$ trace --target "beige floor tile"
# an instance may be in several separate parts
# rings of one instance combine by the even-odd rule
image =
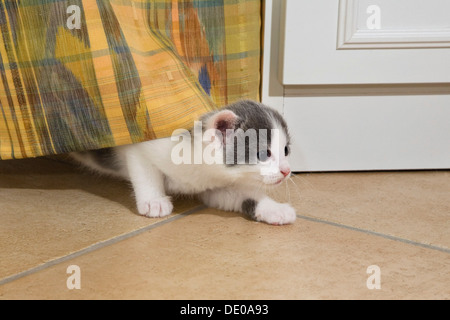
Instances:
[[[150,230],[139,235],[61,263],[4,285],[0,287],[0,298],[7,299],[217,299],[450,299],[450,257],[448,253],[429,249],[323,223],[299,219],[293,225],[277,227],[247,220],[236,214],[208,209],[202,212],[189,215]],[[68,290],[66,286],[68,275],[65,271],[70,264],[80,266],[81,290]],[[369,290],[366,285],[368,277],[367,268],[376,264],[380,269],[381,290]]]
[[[131,189],[127,183],[105,177],[94,176],[89,173],[83,173],[64,162],[42,158],[12,161],[0,161],[0,241],[2,249],[0,253],[0,280],[42,264],[48,261],[73,253],[97,243],[153,224],[162,220],[143,217],[137,214]],[[198,205],[196,200],[183,200],[175,202],[175,213],[183,212]]]
[[[292,182],[288,182],[289,192],[281,187],[275,194],[280,200],[287,200],[289,193],[292,204],[297,210],[297,214],[316,218],[399,237],[443,248],[450,248],[450,171],[418,171],[416,172],[382,172],[360,173],[323,173],[299,174],[294,177]]]

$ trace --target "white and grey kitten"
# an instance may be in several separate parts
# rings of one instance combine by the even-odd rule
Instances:
[[[72,157],[94,170],[130,180],[135,194],[138,213],[150,217],[161,217],[171,214],[173,207],[169,194],[197,194],[206,205],[223,210],[241,212],[255,220],[277,225],[293,223],[296,218],[295,210],[288,204],[276,202],[264,193],[264,185],[276,185],[286,180],[291,173],[288,161],[290,139],[286,123],[279,113],[268,107],[256,102],[245,100],[206,114],[201,118],[203,131],[213,128],[217,135],[211,139],[219,146],[213,154],[224,159],[223,163],[206,164],[179,163],[173,160],[173,149],[181,143],[172,137],[153,140],[135,144],[85,152],[71,153]],[[245,143],[245,157],[238,157],[237,144],[229,145],[236,138],[242,137],[250,129],[255,129],[258,141],[257,145],[249,143]],[[212,140],[201,142],[201,148],[206,151]],[[194,139],[190,139],[190,145],[194,151]],[[275,136],[272,132],[279,132]]]

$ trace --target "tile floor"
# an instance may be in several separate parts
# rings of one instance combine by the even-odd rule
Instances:
[[[292,225],[277,227],[251,221],[237,214],[206,208],[194,199],[176,199],[175,213],[164,219],[151,219],[137,216],[129,185],[122,181],[90,175],[74,167],[61,158],[42,158],[13,161],[0,161],[0,299],[333,299],[450,299],[450,171],[297,174],[284,186],[269,192],[280,201],[290,201],[297,210],[298,220]],[[81,289],[67,289],[67,279],[74,276],[66,270],[73,265],[78,266]],[[380,289],[368,289],[368,284],[376,284],[379,279]],[[375,265],[380,269],[371,272],[368,268]]]

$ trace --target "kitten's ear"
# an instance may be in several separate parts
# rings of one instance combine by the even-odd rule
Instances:
[[[230,110],[222,110],[211,116],[206,122],[206,129],[213,129],[218,130],[221,134],[223,139],[223,143],[226,143],[227,139],[231,132],[226,130],[235,130],[238,117],[235,113]]]

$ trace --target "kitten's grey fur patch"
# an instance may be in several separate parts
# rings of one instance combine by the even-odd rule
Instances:
[[[251,199],[248,199],[242,202],[242,211],[243,213],[248,215],[250,218],[255,219],[255,214],[257,203],[255,200]]]
[[[108,169],[114,171],[119,171],[121,168],[119,164],[116,159],[116,155],[114,151],[114,148],[102,148],[104,149],[93,150],[89,151],[81,152],[82,154],[86,154],[90,156],[92,161],[96,162],[98,165],[106,169]]]
[[[250,159],[251,156],[255,157],[260,150],[259,139],[267,140],[267,146],[262,146],[266,148],[271,145],[271,129],[274,129],[274,121],[280,125],[287,139],[287,146],[290,142],[290,138],[286,122],[280,114],[272,109],[262,104],[249,100],[242,100],[226,107],[221,110],[229,110],[233,112],[238,116],[238,120],[235,124],[235,130],[241,129],[242,132],[236,132],[237,139],[250,129],[255,129],[257,137],[257,148],[256,152],[250,152],[249,148],[250,144],[246,140],[245,147],[245,153],[242,155],[238,152],[236,140],[234,146],[233,154],[229,155],[228,156],[225,151],[225,157],[224,161],[228,166],[240,163],[257,163],[256,159]],[[243,157],[244,155],[246,159],[238,159],[239,156]]]

